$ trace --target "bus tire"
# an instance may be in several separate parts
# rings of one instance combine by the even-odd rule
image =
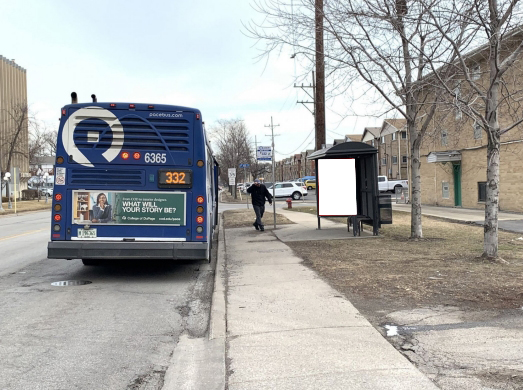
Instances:
[[[82,262],[84,266],[95,266],[100,265],[100,260],[96,259],[82,259]]]
[[[212,235],[210,238],[208,251],[208,255],[207,259],[208,263],[211,263],[212,259],[212,238],[213,240]]]

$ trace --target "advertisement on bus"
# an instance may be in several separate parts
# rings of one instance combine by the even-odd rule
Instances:
[[[102,224],[125,225],[161,225],[182,226],[186,225],[186,193],[182,192],[169,193],[163,192],[108,191],[84,191],[78,190],[73,192],[73,209],[72,218],[74,224]]]

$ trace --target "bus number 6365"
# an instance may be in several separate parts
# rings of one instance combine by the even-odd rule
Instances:
[[[144,159],[145,159],[145,163],[166,163],[166,154],[164,153],[146,153]]]

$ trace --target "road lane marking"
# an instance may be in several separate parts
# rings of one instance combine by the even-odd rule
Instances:
[[[1,238],[0,237],[0,241],[8,240],[9,239],[14,238],[31,234],[47,230],[49,229],[45,228],[43,229],[35,230],[27,232],[20,234],[9,236]]]

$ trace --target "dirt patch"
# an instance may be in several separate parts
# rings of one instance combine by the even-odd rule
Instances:
[[[247,204],[247,200],[245,199],[249,196],[246,194],[242,193],[240,198],[240,193],[238,190],[237,194],[237,198],[235,199],[233,195],[232,195],[226,190],[224,190],[220,192],[219,197],[220,202],[225,203],[240,203]],[[249,204],[251,203],[249,198]]]
[[[378,299],[387,301],[398,309],[404,306],[436,305],[441,304],[482,309],[492,308],[505,309],[521,307],[523,300],[523,239],[521,235],[505,232],[499,234],[499,253],[509,264],[492,263],[479,257],[482,252],[483,228],[447,222],[423,217],[423,239],[415,241],[408,239],[410,232],[410,213],[394,212],[394,225],[385,225],[380,231],[381,239],[378,244],[375,240],[360,240],[356,246],[353,241],[336,240],[289,243],[293,250],[340,291],[366,299]]]
[[[254,221],[256,217],[254,211],[250,205],[250,209],[240,210],[230,210],[224,211],[223,216],[224,226],[225,228],[252,227]],[[266,225],[272,226],[273,222],[273,213],[269,211],[264,212],[263,220],[264,224]],[[276,213],[276,221],[277,225],[286,224],[292,224],[294,223],[282,215]]]
[[[52,199],[50,198],[48,199],[48,203],[45,203],[45,197],[39,201],[37,200],[25,200],[16,202],[16,212],[18,213],[23,212],[43,210],[49,209],[50,210],[52,206]],[[15,214],[15,205],[13,200],[12,205],[12,209],[8,209],[7,201],[2,204],[5,212],[0,212],[0,217],[4,215]]]

